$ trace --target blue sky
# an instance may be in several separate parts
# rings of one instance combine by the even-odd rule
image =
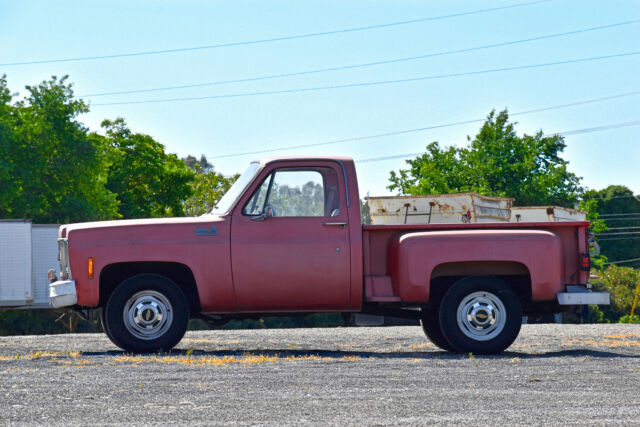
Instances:
[[[95,105],[104,103],[264,92],[451,74],[546,63],[640,51],[640,22],[606,29],[526,43],[377,66],[299,76],[177,90],[87,97],[92,110],[80,119],[95,131],[104,118],[124,117],[133,130],[151,135],[179,156],[206,154],[222,174],[240,173],[255,155],[215,158],[224,155],[332,141],[483,118],[493,108],[517,112],[640,91],[640,55],[636,55],[546,67],[389,84],[307,92],[143,104]],[[230,47],[99,60],[0,66],[14,91],[24,93],[24,85],[38,83],[52,75],[69,75],[77,95],[144,89],[241,79],[417,56],[560,33],[640,19],[640,2],[631,0],[594,1],[554,0],[516,7],[369,30]],[[375,25],[519,4],[525,0],[497,1],[239,1],[19,1],[0,0],[0,64],[150,51],[230,43]],[[640,126],[635,125],[567,136],[564,157],[586,187],[599,189],[611,184],[623,184],[640,194]],[[386,137],[272,152],[273,155],[347,155],[357,160],[419,152],[431,141],[462,145],[477,132],[481,122]],[[571,131],[640,120],[640,94],[515,117],[518,133]],[[361,194],[387,195],[389,171],[405,167],[403,159],[358,163]]]

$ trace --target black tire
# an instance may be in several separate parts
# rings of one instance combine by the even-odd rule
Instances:
[[[111,295],[104,309],[104,324],[107,335],[115,345],[126,351],[138,353],[144,353],[170,350],[181,340],[186,331],[189,318],[189,308],[187,300],[183,292],[175,283],[163,276],[152,274],[144,274],[129,278],[118,285]]]
[[[504,282],[497,278],[489,276],[473,276],[459,280],[447,291],[441,303],[439,319],[443,335],[455,350],[462,353],[489,354],[500,353],[510,346],[519,334],[522,318],[522,310],[520,301],[516,293]]]
[[[421,312],[421,317],[420,322],[423,330],[428,339],[436,346],[446,351],[455,351],[451,344],[447,341],[442,332],[440,325],[439,314],[439,310],[423,308]]]
[[[102,328],[104,332],[110,340],[110,341],[114,342],[114,339],[109,329],[105,318],[106,309],[104,306],[100,311],[100,319]]]

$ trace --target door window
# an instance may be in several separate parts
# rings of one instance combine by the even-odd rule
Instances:
[[[334,216],[339,213],[339,204],[337,180],[337,176],[334,170],[330,168],[315,168],[313,169],[278,169],[269,174],[244,207],[243,211],[245,215],[259,215],[264,214],[275,217],[311,217]]]

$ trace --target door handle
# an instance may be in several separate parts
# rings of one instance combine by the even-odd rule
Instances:
[[[342,228],[346,227],[347,226],[347,222],[324,222],[323,225],[328,226],[338,226]]]

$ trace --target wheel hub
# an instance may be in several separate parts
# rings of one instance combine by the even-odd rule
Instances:
[[[479,303],[475,303],[471,308],[470,312],[467,315],[467,320],[472,324],[476,325],[477,327],[482,328],[495,323],[495,314],[494,307],[490,305],[484,305]]]
[[[472,293],[463,298],[458,307],[457,314],[458,325],[461,331],[468,337],[478,341],[487,341],[492,339],[501,333],[505,326],[506,322],[506,309],[500,298],[491,293],[482,291]]]
[[[173,318],[172,306],[167,298],[161,293],[154,291],[143,291],[137,293],[130,298],[125,305],[123,313],[123,318],[125,326],[130,333],[138,338],[146,340],[152,340],[160,337],[165,334],[172,324]]]

